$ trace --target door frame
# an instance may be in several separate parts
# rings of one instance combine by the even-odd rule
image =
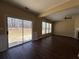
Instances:
[[[26,43],[28,43],[23,41],[22,44],[17,45],[12,47],[9,47],[9,41],[8,34],[9,36],[8,29],[8,20],[7,22],[8,18],[9,17],[19,19],[24,20],[24,19],[16,17],[8,16],[6,16],[6,22],[5,20],[6,25],[5,26],[6,30],[5,30],[7,37],[7,47],[8,49],[11,48],[22,45]],[[31,42],[33,39],[33,21],[31,20],[25,20],[27,21],[31,21],[32,23],[32,39]],[[24,40],[23,37],[23,20],[22,23],[22,40]],[[28,40],[28,42],[29,42],[29,41]]]

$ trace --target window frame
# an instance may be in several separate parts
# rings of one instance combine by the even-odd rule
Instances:
[[[50,33],[52,33],[52,23],[47,22],[43,21],[42,20],[42,35]],[[43,29],[43,23],[45,23],[45,29]],[[45,32],[44,34],[43,32],[44,30]]]

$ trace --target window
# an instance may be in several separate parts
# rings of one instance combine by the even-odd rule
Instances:
[[[49,33],[53,32],[52,31],[52,24],[49,24]]]
[[[45,34],[46,31],[44,30],[46,29],[45,24],[47,23],[43,22],[42,23],[42,34]]]
[[[49,33],[49,23],[46,23],[46,33]]]
[[[43,22],[42,23],[42,34],[52,33],[50,32],[52,32],[51,28],[52,30],[52,24],[51,23]]]

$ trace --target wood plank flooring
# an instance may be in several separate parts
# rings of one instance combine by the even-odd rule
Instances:
[[[53,36],[46,38],[35,41],[29,42],[19,46],[9,49],[7,49],[9,50],[1,53],[0,54],[0,59],[78,59],[79,47],[79,41],[75,39],[61,36]]]

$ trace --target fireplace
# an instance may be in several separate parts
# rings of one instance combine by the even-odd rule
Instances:
[[[79,38],[79,32],[78,33],[77,37],[78,36],[77,38]]]
[[[75,31],[75,38],[79,39],[79,28],[76,28]]]

